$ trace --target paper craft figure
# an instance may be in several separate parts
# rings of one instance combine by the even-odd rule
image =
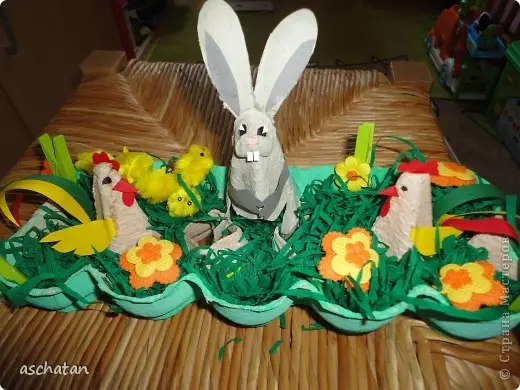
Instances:
[[[40,241],[45,242],[58,242],[53,248],[63,253],[73,251],[79,255],[89,255],[94,253],[94,249],[100,252],[108,248],[114,252],[121,253],[136,245],[140,238],[147,236],[159,237],[158,233],[147,228],[151,225],[135,199],[137,189],[121,178],[118,172],[119,164],[115,161],[110,159],[106,153],[97,153],[93,155],[94,164],[93,191],[97,220],[57,231],[49,234]]]
[[[440,249],[444,239],[449,236],[459,236],[462,232],[485,233],[511,238],[518,242],[519,239],[515,229],[506,220],[494,218],[484,218],[472,220],[450,215],[443,215],[437,222],[437,227],[433,226],[430,173],[415,173],[415,168],[412,172],[403,172],[397,181],[396,185],[379,192],[383,195],[388,196],[372,229],[381,241],[389,247],[388,254],[395,255],[399,260],[414,245],[423,256],[433,256],[437,251],[437,239]]]
[[[497,235],[485,234],[477,234],[469,240],[469,243],[475,247],[487,249],[489,258],[488,261],[493,265],[496,270],[506,274],[513,280],[518,280],[520,275],[519,274],[518,263],[510,257],[510,253],[504,251],[507,250],[512,250],[504,241],[503,237]]]
[[[238,17],[231,7],[224,0],[208,0],[201,9],[198,22],[198,36],[204,62],[212,82],[225,106],[236,117],[233,130],[234,150],[231,162],[227,192],[228,214],[231,206],[240,215],[250,219],[275,220],[285,208],[281,232],[288,235],[294,231],[298,223],[295,213],[299,203],[280,144],[277,137],[273,119],[281,104],[294,87],[313,53],[317,38],[317,23],[313,13],[306,9],[299,10],[288,16],[277,26],[268,39],[258,70],[255,88],[253,89],[251,70],[243,32]]]
[[[373,231],[382,242],[389,246],[388,254],[396,256],[399,259],[414,245],[410,237],[413,228],[418,226],[425,227],[432,227],[432,221],[431,181],[428,174],[403,173],[397,181],[396,185],[388,188],[379,193],[388,197],[384,203],[380,214],[377,218],[373,227]]]

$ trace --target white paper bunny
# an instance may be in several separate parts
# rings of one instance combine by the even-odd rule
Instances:
[[[210,77],[227,109],[235,116],[233,139],[234,143],[234,152],[232,157],[227,191],[228,209],[232,206],[238,215],[253,219],[275,220],[285,208],[281,231],[285,234],[292,234],[298,223],[295,213],[299,203],[277,136],[273,118],[283,101],[294,87],[313,53],[317,37],[317,22],[313,13],[306,9],[298,10],[284,19],[271,34],[266,44],[258,70],[255,88],[253,89],[250,63],[243,33],[238,17],[231,7],[224,0],[208,0],[200,10],[198,24],[198,37],[204,61]]]

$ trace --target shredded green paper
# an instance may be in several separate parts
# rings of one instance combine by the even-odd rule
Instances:
[[[248,220],[232,214],[232,224],[243,231],[244,246],[235,251],[225,250],[202,252],[207,246],[189,249],[184,237],[184,230],[190,222],[209,222],[214,228],[222,219],[208,215],[209,210],[225,211],[225,202],[219,195],[216,180],[212,172],[197,189],[202,197],[201,209],[196,215],[186,218],[174,218],[169,215],[165,203],[151,205],[143,199],[138,199],[139,204],[148,217],[152,229],[160,233],[163,239],[179,243],[183,251],[179,264],[184,275],[189,273],[197,275],[213,295],[231,304],[246,305],[263,305],[285,296],[295,300],[324,300],[372,319],[374,311],[381,311],[407,299],[407,293],[414,287],[425,284],[440,288],[438,269],[448,263],[460,263],[487,258],[487,251],[474,248],[468,244],[469,236],[465,234],[456,239],[452,237],[445,240],[443,249],[438,255],[424,259],[414,250],[408,252],[401,261],[386,254],[386,248],[373,236],[373,248],[379,255],[379,265],[368,264],[364,267],[373,267],[369,291],[365,292],[360,288],[359,280],[350,279],[352,287],[347,289],[343,283],[323,280],[316,267],[324,254],[321,245],[324,234],[333,231],[345,233],[355,227],[371,230],[385,199],[377,194],[380,190],[394,184],[398,176],[396,169],[401,157],[424,158],[416,149],[399,155],[393,167],[384,174],[372,176],[369,187],[359,192],[349,192],[341,179],[333,174],[323,180],[315,180],[306,186],[301,196],[301,204],[297,211],[299,226],[279,252],[272,243],[275,229],[280,227],[283,216],[273,222]],[[63,287],[66,280],[73,274],[87,265],[91,265],[104,274],[108,285],[115,293],[127,296],[143,297],[161,294],[167,286],[156,283],[149,289],[134,290],[129,283],[129,273],[119,266],[119,256],[109,250],[86,257],[58,253],[52,249],[52,245],[38,242],[46,233],[79,223],[50,209],[46,209],[45,226],[41,229],[34,227],[22,237],[14,237],[0,243],[0,256],[14,256],[18,270],[30,278],[25,289],[20,289],[9,296],[15,306],[23,304],[29,288]],[[462,203],[449,211],[453,214],[472,212],[506,210],[505,200],[490,197]],[[432,196],[434,207],[444,200],[455,189],[432,186]],[[78,183],[91,195],[92,180],[84,174],[78,176]],[[510,299],[520,294],[520,283],[510,280]],[[304,279],[313,289],[292,289],[293,284]],[[499,318],[502,308],[489,308],[488,318]],[[220,360],[228,343],[243,341],[237,338],[227,342],[219,351]],[[280,317],[280,328],[286,328],[285,315]],[[319,323],[301,330],[321,329]],[[274,353],[281,342],[271,348],[270,353]],[[476,213],[467,218],[481,218]]]

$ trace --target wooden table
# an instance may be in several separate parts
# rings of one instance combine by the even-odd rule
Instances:
[[[304,331],[301,327],[316,321],[306,309],[294,306],[286,314],[287,327],[283,330],[277,320],[258,328],[241,328],[223,320],[202,302],[189,306],[171,319],[160,321],[143,320],[123,315],[109,316],[107,307],[101,304],[91,305],[87,310],[71,313],[59,313],[27,308],[13,312],[5,305],[0,305],[0,384],[7,389],[41,388],[50,389],[122,388],[151,389],[157,388],[210,389],[459,389],[514,389],[520,382],[520,350],[515,336],[508,363],[500,363],[501,338],[480,342],[463,342],[439,335],[419,320],[403,317],[368,335],[350,336],[327,330]],[[183,151],[192,143],[202,143],[211,148],[219,165],[229,162],[232,118],[222,107],[202,65],[132,62],[118,73],[101,71],[87,72],[73,97],[62,108],[45,131],[64,134],[73,153],[98,148],[119,152],[124,144],[131,150],[148,151],[165,158]],[[298,86],[283,105],[276,119],[278,134],[289,163],[302,166],[338,162],[352,146],[352,139],[360,122],[376,122],[376,136],[397,135],[412,140],[429,158],[448,159],[446,148],[430,108],[429,96],[414,85],[392,85],[380,74],[371,71],[313,70],[306,71]],[[87,365],[90,374],[28,376],[19,373],[24,364],[61,364],[65,361],[69,365]],[[37,147],[31,147],[4,181],[38,172],[42,157]],[[376,161],[378,165],[390,165],[404,145],[393,139],[382,139]],[[227,346],[222,360],[218,360],[218,350],[227,341],[236,337],[244,340]],[[508,380],[500,380],[499,371],[508,368],[513,376]],[[5,223],[0,231],[4,238],[13,232]],[[279,339],[283,342],[275,353],[269,355],[269,350]],[[34,207],[26,205],[22,210],[27,218]]]

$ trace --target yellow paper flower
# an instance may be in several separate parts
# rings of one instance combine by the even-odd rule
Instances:
[[[151,203],[153,204],[167,201],[169,197],[172,193],[176,184],[176,180],[173,174],[166,172],[166,167],[162,167],[147,174],[142,176],[136,183],[136,188],[140,191],[140,195]]]
[[[122,153],[117,156],[115,160],[120,164],[119,172],[123,178],[131,184],[136,183],[140,179],[152,172],[153,158],[146,153],[138,152],[129,152],[125,146]]]
[[[97,150],[89,152],[87,152],[77,153],[77,160],[75,164],[75,167],[86,172],[90,175],[93,175],[93,162],[92,158],[94,153],[106,153],[106,152],[100,149]],[[115,158],[111,155],[107,153],[110,160],[114,159]]]
[[[360,283],[361,287],[364,291],[368,290],[371,277],[372,265],[366,266],[364,265],[371,261],[377,266],[379,261],[379,256],[377,252],[371,248],[372,242],[372,238],[369,232],[361,228],[353,228],[346,234],[335,232],[326,233],[322,241],[322,246],[325,253],[318,265],[319,274],[326,279],[337,281],[344,280],[349,287],[348,276],[356,280],[362,269],[363,271]]]
[[[432,182],[440,186],[460,186],[472,184],[476,183],[476,176],[474,172],[461,165],[456,164],[451,162],[438,162],[438,171],[439,175],[431,177]]]
[[[353,156],[345,158],[344,162],[339,163],[335,165],[335,171],[338,176],[345,182],[349,191],[359,191],[363,188],[369,186],[369,174],[371,169],[369,164],[365,163],[360,163],[358,159]]]
[[[154,237],[143,237],[139,241],[136,247],[129,250],[121,255],[120,260],[120,264],[122,268],[130,272],[130,284],[134,289],[143,288],[149,288],[156,282],[163,284],[167,284],[172,283],[177,280],[180,274],[180,270],[177,261],[182,256],[182,250],[178,244],[165,240],[160,240]]]
[[[439,272],[439,276],[442,284],[442,293],[446,296],[453,306],[470,311],[477,311],[482,305],[493,306],[500,304],[503,286],[500,282],[493,279],[495,270],[492,264],[487,261],[477,261],[464,264],[462,266],[455,264],[448,264],[442,267]]]

